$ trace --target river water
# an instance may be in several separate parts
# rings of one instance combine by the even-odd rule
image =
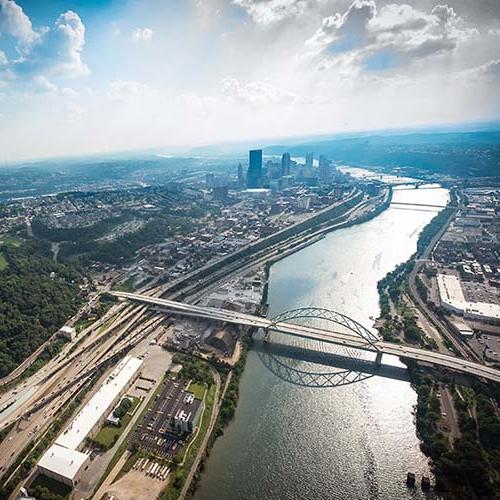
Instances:
[[[426,498],[420,489],[409,490],[405,483],[407,471],[415,471],[419,482],[421,475],[430,475],[427,460],[419,448],[412,411],[417,396],[408,382],[378,377],[373,377],[358,383],[335,388],[304,388],[283,381],[265,368],[255,351],[251,351],[241,380],[239,401],[235,417],[223,436],[218,438],[206,463],[195,500],[242,500],[399,499]],[[279,262],[271,267],[268,299],[271,316],[283,311],[310,305],[332,309],[349,315],[370,329],[379,312],[377,282],[398,264],[408,259],[415,252],[418,234],[439,210],[422,211],[391,207],[373,220],[331,233],[322,240]],[[394,201],[443,204],[449,199],[446,189],[420,190],[395,191]],[[394,359],[385,361],[400,363]]]

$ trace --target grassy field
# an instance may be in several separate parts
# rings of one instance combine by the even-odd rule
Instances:
[[[1,244],[8,246],[16,247],[17,248],[21,246],[21,242],[19,239],[8,236],[6,236],[0,241],[0,245]]]
[[[195,395],[196,398],[202,400],[205,393],[205,388],[203,385],[199,384],[191,383],[188,388],[187,390]]]
[[[0,271],[5,270],[8,265],[8,264],[2,253],[0,253]]]
[[[140,400],[131,396],[126,396],[133,400],[133,404],[129,411],[121,418],[119,426],[105,424],[96,436],[92,440],[96,443],[102,447],[106,449],[110,449],[116,442],[120,436],[127,427],[129,423],[132,418],[133,413]]]

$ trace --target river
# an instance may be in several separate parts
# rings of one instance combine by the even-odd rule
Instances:
[[[336,499],[349,500],[374,499],[389,500],[426,498],[420,488],[408,489],[405,483],[407,471],[416,472],[418,482],[423,475],[430,475],[427,459],[420,450],[412,412],[417,396],[408,382],[376,377],[343,387],[315,389],[295,386],[278,378],[265,368],[255,352],[250,351],[241,381],[240,398],[234,419],[223,436],[217,439],[205,466],[195,500],[303,500]],[[350,316],[370,329],[379,313],[377,282],[398,264],[408,259],[415,252],[418,234],[439,210],[424,211],[391,207],[373,220],[331,233],[323,239],[273,265],[270,272],[268,301],[271,316],[283,311],[310,305],[333,309]],[[418,190],[395,191],[394,201],[443,204],[449,199],[446,189]],[[400,363],[395,359],[386,361]]]

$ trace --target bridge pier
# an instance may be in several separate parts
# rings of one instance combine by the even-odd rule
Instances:
[[[264,330],[263,328],[264,334],[263,341],[266,345],[268,342],[269,332],[269,328],[265,328]]]
[[[383,353],[379,351],[376,356],[375,363],[377,367],[381,366],[382,354]]]

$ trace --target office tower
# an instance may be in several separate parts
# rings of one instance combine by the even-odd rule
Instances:
[[[290,154],[288,153],[283,153],[281,160],[281,177],[285,176],[290,175],[290,167],[291,161]]]
[[[305,162],[305,166],[306,170],[312,170],[313,166],[313,154],[312,152],[310,153],[306,153]]]
[[[207,173],[205,177],[206,183],[207,188],[213,188],[215,184],[215,177],[213,173]]]
[[[262,150],[249,150],[249,165],[247,175],[247,188],[256,188],[260,187],[262,178]]]
[[[238,168],[238,182],[239,186],[243,186],[244,184],[244,179],[243,168],[241,164],[242,163],[239,163]]]
[[[319,158],[319,169],[318,171],[319,179],[324,182],[328,182],[331,178],[331,174],[330,161],[323,155],[322,154]]]

